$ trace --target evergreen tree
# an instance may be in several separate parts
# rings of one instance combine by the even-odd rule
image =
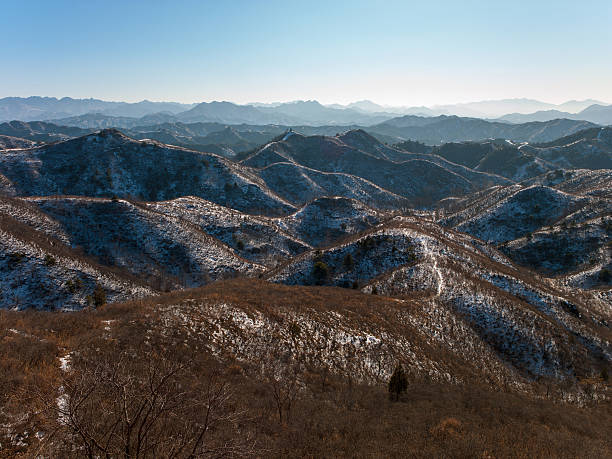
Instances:
[[[325,263],[321,261],[318,261],[314,264],[313,269],[313,274],[319,284],[325,281],[329,274],[329,267]]]
[[[350,253],[348,253],[344,258],[343,263],[345,267],[347,270],[351,270],[353,268],[354,264],[353,258],[352,257]]]
[[[92,296],[92,301],[95,307],[99,307],[105,305],[107,300],[106,297],[106,293],[104,289],[98,284],[96,284]]]
[[[401,393],[407,391],[408,383],[407,377],[401,364],[398,364],[395,369],[389,381],[388,388],[391,397],[397,401]]]

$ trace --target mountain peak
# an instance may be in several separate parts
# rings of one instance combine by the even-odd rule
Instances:
[[[354,129],[338,135],[337,137],[345,143],[350,144],[357,142],[361,144],[365,143],[369,145],[375,145],[380,143],[377,139],[362,129]]]
[[[128,137],[119,130],[115,128],[107,128],[101,130],[96,133],[92,134],[104,138],[112,137],[114,138],[129,139],[129,137]]]

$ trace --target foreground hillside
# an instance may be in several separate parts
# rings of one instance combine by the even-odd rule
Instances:
[[[382,454],[388,457],[423,456],[556,456],[607,457],[612,446],[606,433],[611,419],[609,402],[594,402],[610,390],[600,376],[563,381],[551,379],[515,379],[500,360],[491,359],[482,347],[477,362],[465,357],[466,346],[449,347],[432,338],[436,332],[420,325],[427,315],[425,299],[398,300],[331,287],[287,287],[256,281],[234,281],[214,284],[203,289],[65,315],[42,312],[0,312],[2,454],[8,456],[66,456],[74,446],[81,451],[114,456],[121,451],[144,448],[148,456],[202,456],[206,451],[221,456],[369,456]],[[402,363],[408,376],[408,391],[395,402],[387,396],[386,382],[397,363]],[[554,403],[558,398],[579,400],[578,404]],[[137,412],[143,406],[152,411],[141,418]],[[114,425],[122,427],[109,437],[108,430]],[[486,377],[495,368],[496,377]],[[199,417],[202,408],[209,416]],[[187,452],[175,450],[181,444]]]

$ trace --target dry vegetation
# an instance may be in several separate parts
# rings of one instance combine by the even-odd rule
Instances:
[[[251,280],[217,282],[205,288],[164,295],[153,299],[67,313],[32,311],[0,311],[0,424],[2,432],[0,453],[5,457],[262,457],[306,456],[311,457],[609,457],[612,453],[609,429],[612,422],[611,402],[605,400],[578,405],[561,402],[555,395],[561,389],[551,380],[546,391],[535,382],[521,393],[478,381],[476,370],[465,362],[456,362],[441,349],[427,348],[429,357],[445,364],[464,382],[447,383],[413,370],[409,355],[391,354],[390,371],[400,360],[408,371],[408,390],[397,402],[390,399],[385,378],[364,378],[354,367],[339,368],[308,358],[298,347],[285,344],[305,333],[304,323],[287,321],[288,313],[310,313],[319,316],[336,312],[363,323],[403,335],[417,349],[421,345],[417,331],[404,331],[392,320],[398,309],[417,306],[350,290],[326,287],[289,287]],[[195,325],[176,327],[168,311],[179,311],[195,318],[188,305],[202,302],[210,304],[231,304],[252,318],[261,314],[278,324],[287,333],[268,337],[282,345],[259,348],[260,343],[227,343],[225,349],[211,343],[218,338]],[[237,350],[251,347],[260,351],[258,356]]]

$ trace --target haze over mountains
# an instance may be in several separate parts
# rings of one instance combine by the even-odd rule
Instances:
[[[438,115],[452,115],[485,118],[495,118],[512,113],[523,114],[546,110],[553,110],[575,114],[595,104],[608,105],[604,103],[593,99],[579,101],[573,100],[558,104],[552,104],[530,99],[505,99],[453,104],[415,107],[397,107],[380,105],[368,100],[351,103],[345,106],[339,105],[332,105],[336,108],[349,108],[366,112],[387,112],[406,115],[408,114],[433,116]]]
[[[62,98],[33,96],[28,98],[14,97],[7,97],[0,100],[0,120],[21,120],[25,121],[38,120],[45,120],[92,113],[101,113],[112,116],[142,117],[148,114],[160,112],[178,113],[190,109],[192,105],[169,102],[156,102],[144,101],[136,103],[114,102],[109,102],[96,99],[74,99],[67,97]]]
[[[366,100],[349,104],[345,106],[334,104],[326,106],[312,100],[280,103],[239,105],[228,102],[205,102],[198,104],[183,104],[172,102],[156,102],[144,101],[136,103],[110,102],[93,99],[81,99],[41,97],[8,97],[0,100],[0,121],[62,120],[87,115],[100,115],[119,118],[114,126],[128,127],[125,123],[135,122],[129,118],[151,117],[159,121],[206,122],[217,122],[229,124],[272,124],[293,125],[358,124],[367,126],[379,123],[399,115],[411,115],[428,116],[451,115],[481,118],[499,118],[503,121],[515,122],[544,121],[559,118],[583,120],[601,124],[612,124],[611,106],[597,100],[570,101],[556,105],[528,99],[513,99],[444,105],[428,107],[392,107],[382,106]],[[143,120],[139,124],[154,124]]]
[[[498,119],[518,123],[530,121],[545,121],[562,118],[569,119],[577,119],[590,121],[595,123],[607,125],[612,124],[612,111],[609,105],[594,104],[577,113],[569,113],[553,109],[549,110],[539,111],[529,114],[524,114],[514,113],[502,116]]]

